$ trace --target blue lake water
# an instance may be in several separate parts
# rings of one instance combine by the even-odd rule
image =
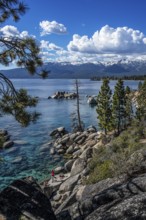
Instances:
[[[47,144],[51,139],[49,133],[54,129],[58,127],[63,126],[69,131],[71,131],[72,120],[70,115],[76,111],[76,100],[64,100],[48,99],[48,95],[49,96],[53,95],[56,91],[62,91],[75,92],[74,80],[70,79],[48,79],[44,80],[40,79],[13,79],[12,81],[16,88],[17,89],[23,88],[27,89],[30,95],[39,97],[39,102],[37,106],[34,110],[38,111],[42,114],[35,124],[31,124],[26,128],[17,123],[14,118],[10,116],[6,116],[0,117],[0,128],[7,129],[11,136],[11,140],[17,141],[16,142],[13,147],[14,151],[8,149],[4,151],[0,151],[0,156],[5,160],[0,163],[0,189],[5,187],[15,179],[24,177],[30,175],[38,179],[38,181],[42,181],[50,175],[50,170],[55,167],[63,163],[62,159],[58,154],[54,157],[49,155],[49,151],[41,151],[41,148]],[[87,104],[87,99],[86,95],[97,95],[99,91],[102,81],[91,81],[87,79],[81,79],[79,84],[80,102],[80,106],[81,118],[85,125],[85,127],[92,125],[96,126],[98,129],[98,124],[96,111],[96,107],[92,107]],[[138,81],[125,81],[125,86],[127,85],[133,89],[137,89]],[[111,81],[110,85],[113,91],[116,81]],[[17,159],[22,159],[19,163],[14,162]]]

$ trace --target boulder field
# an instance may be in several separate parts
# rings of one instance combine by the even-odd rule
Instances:
[[[112,134],[105,137],[103,133],[96,130],[95,126],[89,126],[84,132],[67,133],[63,127],[59,128],[52,134],[57,136],[48,149],[53,157],[59,154],[63,157],[65,161],[64,166],[57,167],[54,169],[55,173],[55,177],[53,181],[50,177],[40,184],[30,177],[15,181],[0,193],[0,215],[5,219],[15,220],[20,219],[21,215],[26,220],[30,219],[35,220],[92,220],[132,220],[136,219],[139,220],[146,219],[146,158],[144,153],[142,159],[143,168],[137,168],[137,171],[129,178],[125,175],[113,178],[109,178],[99,181],[95,184],[85,185],[84,179],[89,177],[89,169],[88,165],[94,154],[101,145],[104,147],[114,138]]]

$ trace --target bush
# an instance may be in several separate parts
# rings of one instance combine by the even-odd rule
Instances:
[[[86,179],[86,184],[96,183],[97,182],[104,179],[109,178],[113,176],[112,173],[112,165],[113,165],[111,160],[106,160],[106,161],[99,163],[99,161],[96,165],[96,166],[92,172],[89,176],[87,180]]]
[[[117,137],[107,145],[99,147],[96,151],[96,154],[92,159],[89,164],[90,172],[89,176],[86,181],[86,184],[91,184],[101,180],[104,179],[111,177],[118,177],[121,175],[125,174],[128,176],[132,174],[135,170],[140,169],[143,158],[142,153],[143,151],[146,147],[146,145],[140,143],[140,139],[143,137],[146,132],[146,130],[144,126],[140,124],[139,123],[139,127],[137,123],[136,124],[124,131]]]

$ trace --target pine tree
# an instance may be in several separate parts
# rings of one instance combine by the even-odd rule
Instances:
[[[132,101],[131,90],[129,86],[127,86],[125,90],[126,100],[126,104],[125,108],[126,112],[126,121],[125,119],[126,126],[130,124],[132,120],[133,116],[133,108]]]
[[[113,121],[114,129],[118,130],[117,131],[117,134],[119,134],[121,130],[125,127],[126,119],[126,98],[124,85],[123,80],[119,79],[116,85],[115,85],[113,97],[113,102],[112,111]]]
[[[111,97],[112,93],[110,88],[109,85],[109,78],[108,80],[107,78],[103,80],[103,84],[102,84],[101,88],[97,97],[97,107],[96,111],[98,115],[97,117],[99,120],[99,124],[100,128],[104,130],[105,134],[107,134],[107,130],[108,132],[111,128],[112,124],[112,120],[111,103]]]
[[[139,91],[139,94],[137,100],[137,106],[136,115],[139,120],[144,120],[142,119],[146,120],[146,80],[144,80],[144,81],[141,85],[138,91]]]
[[[138,87],[138,92],[141,88],[143,83],[140,81],[139,80]]]
[[[6,36],[0,33],[0,43],[1,47],[0,52],[0,64],[7,66],[13,62],[15,62],[18,67],[25,67],[30,74],[38,74],[41,78],[46,78],[48,74],[48,71],[44,70],[37,72],[38,67],[41,67],[43,64],[42,60],[40,56],[40,50],[38,45],[34,38],[28,37],[23,38],[18,36]],[[15,119],[25,126],[29,124],[29,122],[35,120],[37,113],[32,114],[25,110],[28,107],[35,106],[38,100],[35,100],[29,96],[26,91],[16,91],[12,83],[4,74],[0,73],[0,116],[4,114],[9,114],[14,115]],[[24,15],[28,7],[23,3],[18,0],[0,0],[0,24],[2,24],[10,18],[12,18],[16,23],[22,15]],[[24,98],[22,101],[22,97]]]

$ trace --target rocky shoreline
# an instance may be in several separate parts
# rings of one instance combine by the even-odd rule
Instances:
[[[50,154],[54,155],[59,154],[63,155],[64,160],[66,160],[64,166],[61,166],[54,169],[56,175],[55,182],[50,179],[47,180],[42,183],[41,186],[44,192],[50,199],[52,207],[56,215],[61,212],[69,206],[77,202],[77,198],[80,197],[80,191],[82,191],[82,186],[84,189],[84,178],[88,178],[89,170],[88,164],[92,158],[93,154],[97,150],[99,146],[106,143],[110,139],[104,138],[104,134],[100,131],[97,131],[94,126],[89,126],[84,132],[67,133],[64,127],[61,127],[56,129],[50,133],[51,136],[55,136],[56,138],[50,150]],[[75,213],[71,214],[74,215]],[[74,220],[73,216],[72,217]]]
[[[110,141],[114,139],[114,135],[112,133],[105,136],[103,132],[99,131],[98,132],[94,126],[89,126],[84,132],[67,133],[63,127],[57,129],[56,138],[49,153],[53,152],[52,157],[55,153],[62,154],[66,161],[63,167],[58,167],[55,169],[56,179],[53,183],[51,179],[45,181],[41,186],[44,192],[50,199],[52,208],[58,220],[95,220],[103,220],[107,219],[114,220],[127,220],[135,218],[140,219],[146,219],[145,198],[146,200],[146,167],[145,163],[146,159],[145,155],[145,151],[140,152],[142,160],[141,167],[136,168],[137,172],[129,178],[127,178],[126,174],[118,177],[104,179],[94,184],[86,185],[85,184],[84,180],[89,178],[89,163],[95,153],[97,153],[100,147],[108,147]]]
[[[96,184],[85,185],[85,179],[89,179],[89,163],[93,157],[94,153],[97,153],[100,147],[108,147],[109,143],[115,137],[112,133],[105,136],[101,131],[97,131],[94,126],[89,126],[85,131],[81,132],[69,133],[62,127],[56,129],[49,134],[53,137],[53,141],[49,143],[50,149],[50,153],[55,159],[55,155],[62,155],[65,161],[64,166],[55,167],[55,178],[53,181],[49,178],[38,185],[32,177],[28,177],[14,182],[0,193],[0,214],[4,219],[8,217],[12,220],[16,220],[16,212],[19,217],[22,216],[24,220],[40,220],[38,219],[47,220],[49,219],[54,220],[114,220],[146,219],[146,162],[145,150],[139,152],[141,159],[140,167],[136,167],[136,170],[131,177],[127,178],[126,174],[118,177],[101,180],[95,183]]]

